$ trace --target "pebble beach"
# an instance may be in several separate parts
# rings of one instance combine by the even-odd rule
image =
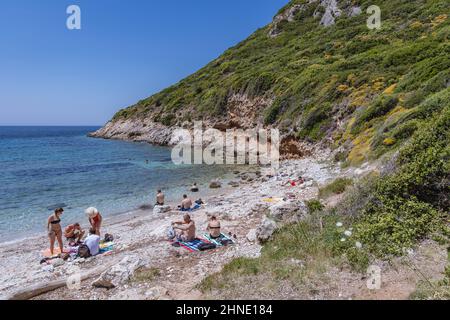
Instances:
[[[318,187],[335,178],[340,173],[340,169],[326,160],[324,155],[295,160],[283,161],[279,169],[275,171],[262,168],[252,168],[247,171],[236,171],[234,179],[215,191],[208,190],[208,195],[205,199],[206,205],[191,214],[196,224],[198,237],[205,233],[209,215],[215,215],[220,219],[223,232],[235,234],[237,238],[234,245],[218,248],[209,252],[189,252],[185,248],[173,247],[167,239],[167,229],[172,221],[182,218],[182,213],[174,209],[177,203],[170,203],[172,210],[164,213],[154,214],[152,209],[137,210],[106,220],[101,232],[113,234],[115,238],[113,251],[86,259],[76,259],[72,261],[63,261],[57,259],[48,264],[39,264],[43,250],[48,244],[47,236],[39,236],[35,238],[0,244],[0,258],[3,272],[0,276],[0,295],[6,300],[25,288],[70,278],[77,274],[93,273],[75,289],[64,286],[35,297],[37,299],[181,299],[186,298],[201,299],[201,294],[195,287],[204,277],[221,269],[224,264],[237,257],[259,257],[261,247],[257,237],[265,237],[264,233],[271,233],[278,222],[273,217],[278,215],[281,220],[285,219],[282,212],[295,210],[296,215],[287,219],[300,219],[307,213],[303,201],[317,197]],[[159,270],[158,282],[142,283],[130,281],[136,270],[151,269]],[[93,287],[93,281],[106,277],[114,284],[114,288],[109,290]],[[304,184],[293,187],[285,183],[300,176],[305,178]],[[202,189],[191,197],[202,197]]]

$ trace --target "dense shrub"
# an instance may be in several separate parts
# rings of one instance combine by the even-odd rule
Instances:
[[[346,178],[339,178],[324,187],[319,189],[319,197],[325,197],[329,196],[333,194],[342,194],[346,189],[349,186],[353,183],[352,179]]]
[[[372,190],[373,200],[368,203],[362,211],[361,220],[356,223],[355,227],[359,239],[371,252],[381,256],[388,254],[402,254],[404,250],[414,245],[416,241],[442,228],[442,215],[448,214],[449,204],[450,160],[450,105],[448,104],[442,114],[437,114],[423,127],[414,135],[413,140],[402,149],[397,160],[398,170],[393,174],[380,178]]]
[[[374,103],[365,110],[359,114],[354,125],[354,132],[358,132],[363,126],[373,119],[380,117],[384,115],[390,111],[397,105],[399,101],[397,97],[389,96],[382,96],[376,99]]]

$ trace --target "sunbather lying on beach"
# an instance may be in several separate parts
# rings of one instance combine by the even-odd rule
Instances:
[[[69,242],[80,242],[83,237],[85,233],[86,232],[82,230],[79,223],[75,223],[70,225],[65,228],[64,235]]]
[[[53,214],[49,216],[47,223],[47,229],[50,242],[50,252],[52,256],[54,253],[54,248],[55,240],[57,240],[60,248],[61,253],[64,253],[62,235],[61,218],[60,218],[64,211],[62,208],[55,209]]]
[[[191,208],[193,203],[191,199],[185,194],[184,196],[183,194],[183,199],[181,205],[181,211],[189,211]]]
[[[96,233],[99,237],[100,235],[100,231],[102,220],[102,216],[99,211],[95,208],[94,207],[90,207],[85,211],[89,218],[89,221],[91,225],[91,227],[95,229],[95,235]]]
[[[162,206],[164,205],[165,197],[164,192],[163,194],[162,190],[158,190],[157,192],[156,199],[156,205]]]
[[[178,241],[182,241],[184,242],[191,241],[195,239],[196,231],[195,223],[188,214],[184,214],[183,221],[173,222],[172,225],[176,232],[176,237]]]
[[[297,180],[293,179],[293,180],[290,179],[283,184],[285,187],[285,185],[289,185],[293,187],[294,187],[298,185],[300,185],[304,183],[304,179],[301,177],[300,176]]]
[[[211,217],[207,227],[207,231],[208,231],[210,236],[212,239],[216,239],[220,237],[221,235],[221,228],[220,221],[213,215]]]

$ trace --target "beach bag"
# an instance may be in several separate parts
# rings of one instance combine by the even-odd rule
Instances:
[[[91,256],[89,247],[86,245],[83,244],[79,246],[77,255],[81,258],[89,258]]]
[[[169,227],[167,231],[167,235],[169,240],[170,240],[174,239],[176,235],[175,231],[173,227]]]
[[[105,234],[104,240],[105,244],[107,242],[112,242],[114,239],[113,235],[106,233],[108,234]]]
[[[219,242],[224,246],[228,246],[227,245],[233,244],[233,241],[229,239],[224,239]]]
[[[65,261],[69,259],[70,258],[70,254],[68,253],[61,253],[60,256],[60,258],[64,260]]]
[[[204,251],[214,249],[216,248],[216,245],[213,243],[203,243],[199,245],[198,248],[200,251]]]

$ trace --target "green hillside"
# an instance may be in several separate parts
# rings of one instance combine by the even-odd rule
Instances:
[[[381,174],[374,174],[354,184],[341,202],[325,210],[317,199],[309,203],[311,220],[288,226],[278,231],[265,247],[260,259],[237,259],[225,267],[223,272],[206,279],[202,289],[223,288],[230,280],[242,277],[273,274],[284,279],[297,275],[286,269],[286,260],[295,257],[317,261],[325,257],[342,258],[361,271],[373,260],[400,255],[423,239],[431,239],[449,245],[450,166],[450,2],[446,0],[381,0],[376,3],[381,9],[381,30],[368,30],[366,10],[374,1],[337,1],[341,15],[335,17],[335,23],[325,26],[321,24],[327,5],[335,1],[311,1],[293,0],[277,14],[273,23],[261,29],[194,74],[175,85],[116,114],[113,121],[137,119],[172,126],[190,122],[197,119],[228,119],[233,126],[231,96],[238,95],[250,100],[259,98],[267,102],[255,112],[253,122],[280,128],[283,133],[306,141],[327,143],[335,152],[335,159],[346,165],[358,165],[384,156],[386,165]],[[352,238],[363,246],[355,248],[355,242],[341,242],[335,228],[336,221],[341,221],[353,230]],[[323,194],[335,189],[344,191],[351,182],[341,180],[334,183]],[[450,296],[448,274],[444,295]],[[348,14],[355,8],[359,8],[360,14]]]
[[[342,152],[337,156],[354,164],[373,158],[400,145],[420,127],[420,122],[449,103],[450,55],[450,20],[447,15],[450,11],[450,3],[445,0],[427,1],[423,0],[405,1],[400,0],[378,1],[382,15],[382,29],[370,31],[365,24],[369,15],[364,10],[373,3],[369,1],[337,1],[343,12],[353,5],[361,8],[361,14],[352,17],[342,14],[333,25],[327,27],[319,25],[321,10],[320,1],[311,2],[295,0],[279,12],[283,13],[296,4],[304,4],[291,21],[283,20],[276,25],[278,35],[274,37],[268,36],[274,24],[261,28],[252,35],[194,74],[157,94],[117,113],[113,120],[136,117],[171,125],[181,125],[184,121],[227,116],[229,97],[233,94],[243,94],[249,97],[264,97],[273,102],[263,110],[259,110],[257,121],[269,125],[285,125],[299,138],[315,142],[330,136],[336,146],[341,146]]]

